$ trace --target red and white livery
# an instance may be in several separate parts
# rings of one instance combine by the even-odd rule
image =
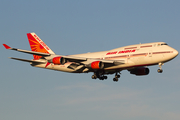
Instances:
[[[178,51],[164,43],[165,42],[158,42],[132,45],[118,48],[107,51],[79,54],[65,56],[67,55],[56,55],[38,36],[34,33],[27,33],[27,35],[31,49],[31,51],[13,48],[12,48],[5,44],[3,44],[6,49],[8,49],[26,53],[31,54],[32,54],[34,58],[35,59],[31,60],[16,58],[11,57],[11,59],[20,60],[20,61],[29,62],[33,67],[37,67],[67,72],[76,73],[84,73],[93,72],[92,79],[96,79],[98,78],[101,80],[107,79],[106,75],[111,74],[115,74],[113,81],[118,81],[118,78],[120,78],[120,72],[123,70],[128,70],[130,73],[138,76],[143,75],[148,75],[150,71],[147,67],[148,66],[155,65],[159,65],[158,73],[162,73],[163,72],[162,67],[163,64],[171,60],[177,56],[178,55]]]

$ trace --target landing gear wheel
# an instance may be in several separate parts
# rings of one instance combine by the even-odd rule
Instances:
[[[115,82],[118,82],[118,78],[113,78],[114,83]]]
[[[161,68],[157,70],[158,73],[162,73],[163,72],[162,67],[162,65],[165,65],[163,63],[159,63],[159,68]]]
[[[107,79],[107,76],[103,76],[98,79],[102,80]]]
[[[92,79],[96,79],[98,77],[96,75],[92,75]]]
[[[104,77],[101,77],[98,79],[103,80],[104,80]]]
[[[120,75],[115,75],[115,78],[120,78]]]
[[[157,73],[162,73],[164,71],[161,69],[156,70],[159,72]]]
[[[107,80],[107,76],[103,76],[105,80],[106,78]]]
[[[116,71],[115,78],[113,78],[114,83],[115,82],[118,82],[118,78],[120,78],[120,76]]]

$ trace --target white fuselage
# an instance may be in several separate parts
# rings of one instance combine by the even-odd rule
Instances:
[[[58,55],[53,52],[35,33],[27,33],[28,40],[31,48],[31,51],[22,49],[12,48],[6,44],[2,44],[6,49],[13,50],[33,55],[34,60],[31,60],[19,58],[10,57],[10,59],[18,60],[21,61],[25,62],[29,62],[32,66],[37,67],[48,69],[60,71],[74,73],[86,73],[91,72],[95,73],[90,77],[93,79],[97,79],[97,78],[101,80],[107,79],[106,75],[111,74],[115,74],[113,81],[117,82],[120,77],[119,73],[123,70],[127,70],[132,74],[136,75],[137,76],[148,75],[150,70],[146,67],[148,66],[155,65],[159,64],[159,69],[156,71],[159,73],[163,73],[162,66],[164,63],[169,61],[176,57],[178,55],[178,51],[164,43],[165,42],[158,42],[142,44],[131,45],[110,50],[106,51],[97,52],[80,54],[72,55]]]
[[[146,66],[155,65],[160,63],[164,63],[174,58],[178,55],[178,51],[171,47],[166,44],[167,43],[161,42],[153,42],[155,43],[150,43],[133,45],[122,47],[114,49],[107,51],[97,52],[81,54],[71,55],[68,56],[76,57],[80,57],[89,59],[89,62],[91,59],[104,60],[114,60],[112,61],[124,60],[126,64],[122,64],[108,67],[104,68],[104,71],[113,71],[117,70],[120,71],[126,69],[131,69],[135,67]],[[76,72],[72,69],[69,69],[68,66],[73,62],[68,62],[63,65],[56,65],[52,64],[47,67],[49,69],[50,69],[67,72]],[[46,64],[41,64],[39,65],[32,65],[36,67],[42,67],[43,69]]]

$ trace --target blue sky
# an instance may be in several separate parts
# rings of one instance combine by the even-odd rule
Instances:
[[[91,77],[92,73],[86,74],[73,74],[36,68],[31,67],[28,63],[21,62],[8,59],[8,57],[16,57],[30,59],[34,58],[31,55],[10,51],[0,47],[1,54],[0,73],[1,77],[0,82],[0,119],[5,120],[57,120],[61,119],[66,120],[90,120],[94,119],[113,120],[165,120],[180,120],[180,73],[180,58],[178,57],[164,65],[162,74],[157,73],[158,66],[154,66],[150,67],[150,75],[139,77],[132,75],[127,71],[123,71],[120,79],[118,83],[113,82],[113,75],[110,75],[106,81],[92,80]],[[176,0],[123,0],[93,0],[89,1],[85,0],[68,1],[56,0],[30,0],[32,1],[18,0],[14,1],[8,0],[1,0],[0,9],[1,22],[0,23],[0,40],[1,44],[5,43],[13,47],[30,50],[29,44],[25,33],[34,32],[56,53],[67,55],[74,54],[107,50],[116,48],[127,45],[161,41],[166,42],[172,47],[180,51],[179,45],[180,43],[180,1]]]

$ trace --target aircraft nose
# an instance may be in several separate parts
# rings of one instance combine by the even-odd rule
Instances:
[[[178,51],[174,49],[173,54],[174,52],[175,57],[180,53]]]

